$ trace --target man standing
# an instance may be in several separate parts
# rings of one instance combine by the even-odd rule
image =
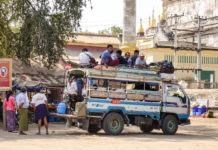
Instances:
[[[78,94],[77,78],[76,76],[71,76],[69,79],[67,86],[67,92],[69,95],[69,100],[71,109],[71,113],[73,113],[74,110],[75,112],[75,108],[76,102],[81,101],[81,98]]]
[[[135,62],[135,66],[141,68],[146,68],[146,60],[143,58],[145,58],[144,53],[140,53],[139,57],[137,58]]]
[[[135,50],[134,52],[134,56],[131,57],[131,64],[132,62],[131,66],[134,67],[135,65],[136,59],[137,59],[139,54],[139,50]]]
[[[93,55],[89,52],[88,53],[88,49],[87,48],[83,48],[82,51],[79,56],[80,66],[84,68],[89,68],[95,65],[96,63],[96,62]]]
[[[17,105],[18,109],[18,114],[20,115],[19,126],[19,135],[25,135],[27,134],[22,131],[27,131],[28,129],[28,110],[29,104],[27,96],[26,98],[26,93],[27,89],[24,87],[21,88],[21,93],[18,94],[16,98]]]
[[[107,47],[107,51],[106,49],[101,56],[101,64],[105,66],[107,68],[109,66],[117,66],[119,64],[119,60],[118,59],[112,60],[111,55],[113,52],[113,47],[110,43]]]
[[[41,93],[41,89],[39,88],[37,88],[36,91],[37,93],[33,96],[32,100],[32,104],[35,111],[35,121],[38,125],[38,131],[37,135],[41,135],[40,130],[42,123],[44,123],[46,130],[46,135],[48,135],[48,125],[47,118],[49,117],[48,108],[48,102],[46,97],[45,94]]]

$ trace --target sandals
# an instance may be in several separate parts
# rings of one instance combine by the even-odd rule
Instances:
[[[20,132],[19,135],[28,135],[26,133],[22,132]]]

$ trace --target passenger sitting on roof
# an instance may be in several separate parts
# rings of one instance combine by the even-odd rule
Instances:
[[[82,51],[79,56],[80,66],[83,68],[93,68],[91,67],[95,66],[96,62],[93,55],[89,52],[88,53],[88,49],[87,48],[83,48]]]
[[[131,53],[127,52],[125,54],[125,59],[127,62],[129,67],[130,65],[131,67],[132,62],[131,61],[130,54]]]
[[[131,57],[131,66],[134,67],[135,65],[136,59],[137,59],[139,54],[139,50],[135,50],[134,52],[134,56]]]
[[[111,57],[111,55],[113,52],[113,47],[110,43],[107,47],[107,51],[106,49],[101,56],[101,64],[103,65],[107,68],[109,66],[117,66],[119,64],[119,60],[117,59],[113,60]]]
[[[135,63],[135,67],[144,68],[148,67],[146,66],[146,62],[145,58],[144,53],[140,53],[139,57],[137,58]]]
[[[126,60],[122,55],[122,51],[119,49],[116,50],[116,55],[119,61],[119,64],[123,65],[127,65],[127,61]]]

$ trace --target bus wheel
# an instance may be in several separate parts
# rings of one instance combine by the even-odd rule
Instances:
[[[95,134],[101,130],[101,128],[99,128],[97,124],[90,124],[88,128],[88,132],[92,134]]]
[[[140,130],[145,133],[147,133],[151,132],[154,128],[154,126],[153,125],[147,126],[149,125],[140,125]]]
[[[164,119],[163,121],[162,130],[165,135],[173,135],[177,132],[178,126],[178,121],[176,117],[172,115],[167,115]]]
[[[124,120],[122,116],[120,114],[116,113],[113,112],[113,113],[108,114],[105,118],[103,122],[103,128],[106,134],[115,135],[119,135],[122,131],[124,127]]]

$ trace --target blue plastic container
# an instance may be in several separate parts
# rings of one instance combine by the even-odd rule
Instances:
[[[57,121],[60,121],[62,119],[58,117],[55,117],[56,122]]]
[[[57,113],[62,114],[66,114],[66,110],[67,106],[65,103],[62,102],[58,104]]]
[[[54,122],[55,121],[55,117],[53,116],[49,116],[49,122]]]
[[[206,113],[206,106],[204,104],[203,106],[199,106],[198,109],[198,116],[202,116],[202,114]]]
[[[198,111],[198,109],[199,105],[198,105],[194,107],[192,107],[192,115],[195,116],[197,115]]]

